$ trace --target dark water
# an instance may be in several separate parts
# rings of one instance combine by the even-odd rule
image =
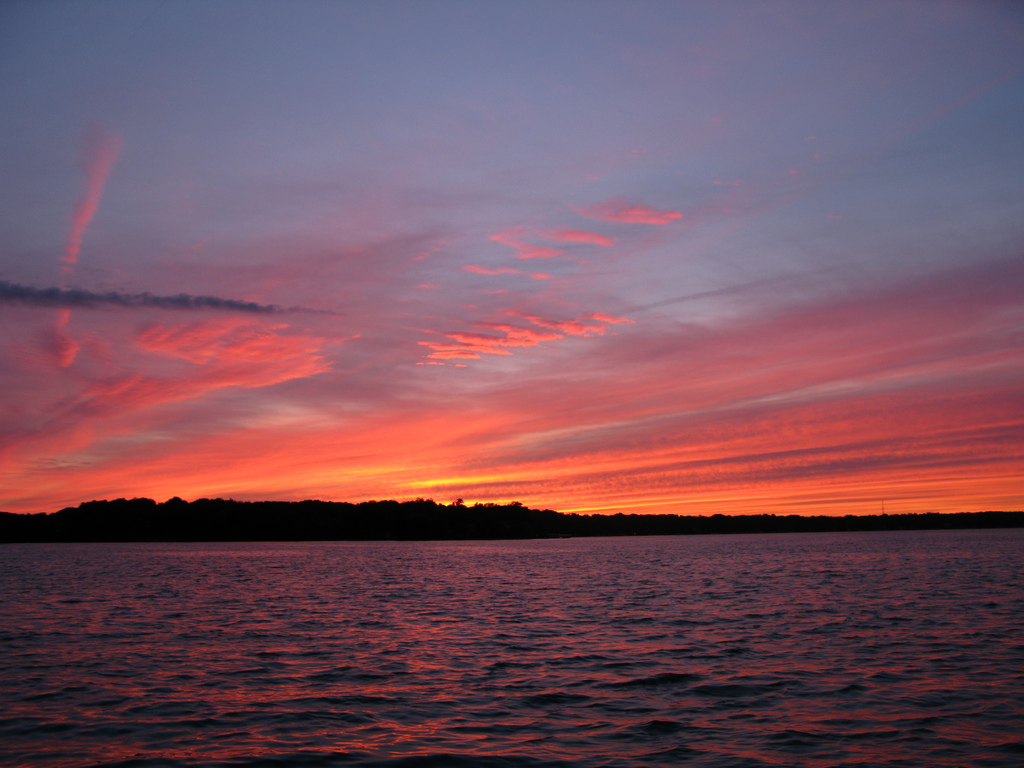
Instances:
[[[973,531],[440,543],[10,545],[0,549],[0,764],[35,766],[1024,766],[1024,530]]]

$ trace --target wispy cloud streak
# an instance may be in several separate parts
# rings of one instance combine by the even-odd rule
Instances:
[[[123,141],[120,136],[109,132],[96,124],[89,129],[82,146],[82,156],[85,167],[85,183],[83,191],[72,214],[70,229],[62,260],[68,264],[77,263],[83,237],[98,208],[105,184],[110,172],[120,155],[123,145]]]

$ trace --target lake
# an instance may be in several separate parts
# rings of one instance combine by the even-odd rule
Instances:
[[[1021,766],[1024,758],[1024,529],[577,539],[482,542],[353,542],[198,544],[28,544],[0,546],[0,764],[43,767],[98,766],[565,766]]]

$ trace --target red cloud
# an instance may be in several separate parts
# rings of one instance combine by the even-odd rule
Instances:
[[[605,202],[582,208],[575,209],[578,213],[589,218],[605,221],[622,223],[663,225],[682,217],[681,213],[668,210],[658,210],[648,206],[636,204],[631,204],[624,198],[615,198]]]
[[[584,230],[572,229],[561,229],[546,233],[546,237],[553,240],[561,242],[587,243],[607,247],[615,246],[615,239],[596,233]]]

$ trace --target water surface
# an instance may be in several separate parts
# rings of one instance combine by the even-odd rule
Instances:
[[[1020,766],[1024,760],[1024,529],[423,543],[13,544],[0,549],[0,764],[32,766],[673,766]]]

